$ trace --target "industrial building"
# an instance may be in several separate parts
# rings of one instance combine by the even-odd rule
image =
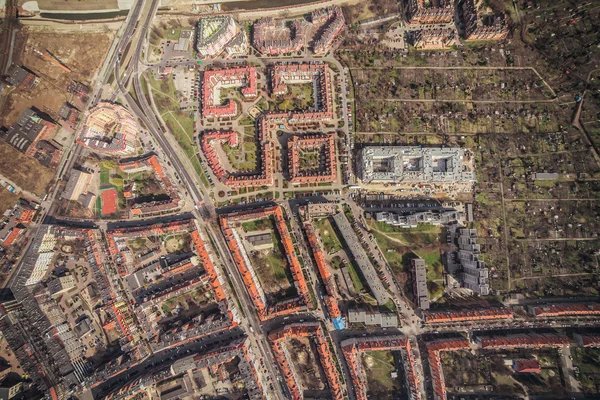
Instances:
[[[62,194],[61,195],[62,200],[69,200],[78,201],[81,195],[87,192],[89,185],[93,175],[90,173],[76,169],[73,169]]]
[[[394,327],[398,327],[398,317],[395,313],[389,312],[383,312],[376,310],[355,309],[348,309],[348,321],[351,323],[356,323],[363,324],[367,326],[377,326],[385,328]]]
[[[24,111],[16,122],[8,128],[8,130],[2,137],[5,141],[21,152],[26,152],[33,142],[34,143],[43,130],[48,128],[44,121],[35,111],[29,108]]]
[[[179,38],[177,42],[172,48],[176,51],[183,52],[187,52],[189,49],[190,42],[193,31],[191,30],[182,30],[180,33]]]
[[[412,146],[369,146],[360,150],[358,157],[358,174],[361,180],[366,183],[432,182],[475,182],[475,174],[472,168],[468,167],[465,158],[465,151],[461,148],[436,147],[432,148]]]
[[[22,90],[29,90],[33,88],[40,82],[40,78],[28,70],[19,66],[13,65],[10,69],[8,73],[5,77],[6,82],[10,85]]]

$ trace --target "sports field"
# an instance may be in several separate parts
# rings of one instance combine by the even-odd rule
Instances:
[[[113,188],[109,188],[111,189],[106,189],[102,191],[101,198],[102,205],[101,210],[102,216],[108,216],[116,214],[117,210],[117,198],[118,192]]]

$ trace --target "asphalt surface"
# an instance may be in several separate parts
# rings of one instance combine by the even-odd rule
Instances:
[[[195,204],[196,208],[193,213],[197,220],[209,233],[217,245],[217,249],[221,255],[221,260],[226,260],[225,264],[228,274],[232,279],[235,291],[241,303],[250,324],[252,338],[257,341],[260,352],[270,376],[274,378],[280,376],[271,363],[272,356],[264,335],[261,334],[262,330],[254,309],[236,268],[221,234],[215,234],[211,226],[198,212],[200,205],[208,206],[209,213],[214,216],[214,208],[211,201],[203,205],[204,195],[186,167],[179,157],[177,152],[172,146],[146,97],[143,92],[139,78],[140,73],[139,69],[140,59],[149,27],[158,5],[159,0],[153,0],[151,9],[142,25],[141,35],[131,62],[134,68],[131,77],[138,103],[131,97],[120,78],[119,63],[115,64],[115,75],[120,90],[135,115],[140,118],[180,176]],[[275,388],[272,394],[274,398],[282,399],[282,389],[278,380],[273,379]]]

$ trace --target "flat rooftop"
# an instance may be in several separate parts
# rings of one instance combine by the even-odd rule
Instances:
[[[359,151],[359,172],[361,179],[365,182],[399,182],[403,181],[416,182],[475,182],[475,174],[472,167],[465,159],[465,149],[444,147],[427,148],[415,146],[368,146]]]

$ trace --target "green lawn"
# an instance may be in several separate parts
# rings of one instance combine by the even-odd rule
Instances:
[[[573,359],[573,364],[579,368],[579,372],[576,372],[576,376],[581,384],[584,393],[596,395],[600,393],[600,349],[594,348],[572,348],[571,352]]]
[[[417,257],[424,259],[427,271],[428,289],[432,298],[441,294],[443,290],[443,285],[439,281],[443,279],[443,266],[441,260],[441,254],[440,250],[434,243],[439,244],[436,234],[420,232],[394,232],[383,234],[374,230],[373,235],[376,240],[381,251],[395,273],[409,272],[410,266],[410,259]]]
[[[277,250],[273,253],[269,253],[266,258],[267,262],[271,268],[272,276],[278,281],[287,280],[287,276],[285,271],[286,265],[286,261],[281,252]]]
[[[391,378],[391,374],[395,369],[394,357],[391,351],[374,351],[364,353],[363,358],[363,364],[365,367],[367,377],[368,395],[382,396],[383,398],[387,398],[388,392],[400,389],[398,380]]]
[[[152,89],[152,95],[155,103],[165,123],[178,142],[205,186],[208,187],[208,181],[206,177],[197,154],[197,147],[193,144],[194,126],[194,118],[192,113],[185,111],[180,111],[174,84],[172,79],[157,80],[149,73],[146,78]],[[146,82],[142,80],[142,85]]]
[[[382,234],[377,232],[373,232],[373,235],[381,251],[393,270],[400,271],[404,270],[403,256],[408,249],[398,243],[394,242],[387,237]]]
[[[355,266],[351,263],[346,263],[345,267],[346,266],[354,287],[357,293],[363,292],[364,286],[357,271],[356,272]]]
[[[100,173],[100,181],[101,185],[106,185],[110,183],[110,170],[106,169],[105,170],[102,166]]]
[[[143,94],[146,95],[148,95],[149,91],[148,90],[148,85],[146,79],[143,77],[145,76],[140,76],[140,82]]]
[[[253,231],[268,230],[274,230],[274,226],[272,220],[269,218],[265,218],[261,219],[244,222],[242,224],[242,228],[249,232]]]
[[[296,84],[288,85],[288,93],[283,95],[277,96],[277,105],[279,109],[285,111],[302,110],[306,110],[314,106],[313,88],[312,84],[306,83],[308,84]]]
[[[342,245],[334,230],[332,225],[328,218],[324,218],[319,220],[313,221],[313,225],[317,231],[323,243],[326,252],[330,254],[336,253],[342,249]]]
[[[342,259],[338,256],[334,256],[330,261],[331,266],[335,269],[340,269],[342,265]]]
[[[227,155],[229,159],[230,164],[235,168],[239,170],[255,170],[257,167],[256,157],[257,153],[256,143],[252,142],[243,142],[244,150],[244,154],[243,161],[238,161],[239,157],[241,156],[242,152],[239,146],[233,148],[223,144],[223,150]]]

